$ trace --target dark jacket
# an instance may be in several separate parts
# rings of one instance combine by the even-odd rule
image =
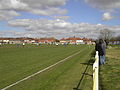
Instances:
[[[102,42],[98,42],[97,44],[96,42],[95,50],[98,51],[99,55],[102,56],[106,54],[106,46],[105,42],[100,43]]]

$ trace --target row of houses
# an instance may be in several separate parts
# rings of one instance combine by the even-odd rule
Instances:
[[[36,41],[32,38],[0,38],[0,43],[9,44],[14,44],[27,43],[34,43]]]
[[[26,43],[30,44],[35,43],[52,43],[56,41],[56,39],[52,38],[39,38],[41,39],[33,38],[0,38],[0,43],[14,44]]]
[[[91,40],[93,39],[84,38],[72,37],[68,38],[64,38],[60,39],[60,43],[62,44],[66,43],[73,44],[96,44]]]
[[[81,38],[75,37],[71,37],[69,38],[63,38],[59,40],[58,40],[54,38],[39,38],[41,39],[35,38],[0,38],[0,43],[14,44],[26,43],[30,44],[35,43],[47,43],[51,44],[56,43],[65,44],[65,43],[69,44],[67,43],[72,44],[93,44],[95,43],[91,41],[93,40],[86,38]]]
[[[120,45],[120,40],[113,40],[115,41],[111,41],[107,44],[117,45]]]

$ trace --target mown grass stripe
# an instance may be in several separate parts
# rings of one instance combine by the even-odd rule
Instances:
[[[5,90],[20,83],[21,82],[22,82],[32,77],[45,71],[63,62],[69,59],[82,52],[83,51],[84,51],[84,49],[82,50],[77,52],[74,54],[69,56],[62,60],[61,60],[54,64],[49,66],[46,68],[35,73],[29,76],[18,81],[10,85],[9,85],[2,89],[0,90]]]

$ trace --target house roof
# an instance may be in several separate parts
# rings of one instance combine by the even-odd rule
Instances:
[[[83,40],[81,38],[71,37],[69,38],[65,39],[67,40]]]
[[[65,38],[61,38],[63,39],[59,39],[62,40],[67,40]]]
[[[70,40],[74,41],[75,40],[79,40],[88,41],[92,41],[92,40],[88,38],[84,38],[74,37],[70,37],[68,38],[64,38],[60,39],[60,41],[64,40],[62,41]]]
[[[84,41],[93,41],[91,39],[87,38],[83,38]]]
[[[29,38],[21,37],[19,38],[0,38],[0,40],[57,40],[54,38],[39,38],[41,39],[33,38]]]
[[[81,38],[75,37],[70,37],[68,38],[64,39],[66,38],[59,39],[62,40],[83,40]]]

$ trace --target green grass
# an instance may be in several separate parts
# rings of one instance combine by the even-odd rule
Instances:
[[[120,47],[119,49],[120,45],[118,45],[114,46],[116,45],[112,46],[112,48],[108,49],[107,48],[107,53],[106,58],[107,56],[106,63],[106,64],[100,67],[100,85],[102,86],[100,86],[102,90],[120,90]]]
[[[73,57],[67,61],[64,62],[42,73],[33,77],[14,86],[8,89],[13,90],[73,90],[73,88],[76,88],[78,83],[81,78],[82,74],[84,71],[87,65],[81,63],[85,63],[89,61],[91,56],[92,55],[90,55],[93,49],[93,46],[89,47],[86,45],[70,45],[66,47],[62,46],[47,45],[39,46],[34,46],[34,44],[31,48],[28,44],[28,46],[22,47],[10,47],[12,48],[6,47],[1,47],[0,50],[0,88],[4,88],[4,87],[13,83],[21,79],[47,67],[75,53],[76,52],[80,51],[82,52],[74,57]],[[92,88],[92,77],[88,75],[85,75],[84,79],[83,79],[81,84],[78,88],[82,90],[91,90]],[[87,73],[92,74],[92,66],[89,66],[87,70]]]

